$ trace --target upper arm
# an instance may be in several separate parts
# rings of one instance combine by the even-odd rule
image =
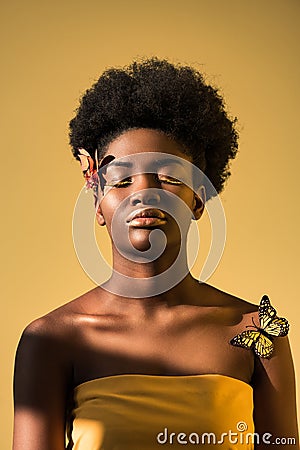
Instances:
[[[14,385],[14,404],[15,408],[13,450],[63,450],[65,446],[65,420],[68,386],[68,380],[70,376],[70,370],[66,355],[66,351],[60,340],[48,331],[42,318],[29,326],[23,333],[18,346],[15,362]]]
[[[274,351],[271,359],[255,358],[255,368],[253,378],[254,400],[254,416],[255,432],[260,436],[260,445],[256,445],[258,449],[269,449],[271,445],[262,443],[262,437],[264,433],[270,433],[265,437],[272,442],[277,438],[296,438],[296,445],[291,446],[294,449],[299,449],[299,443],[297,423],[295,378],[294,369],[288,337],[274,338]],[[276,445],[277,450],[282,449],[287,447],[287,441],[281,440],[281,444]]]

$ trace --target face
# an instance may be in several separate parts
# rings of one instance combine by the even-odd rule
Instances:
[[[121,238],[116,248],[129,253],[131,245],[137,250],[141,252],[148,250],[150,246],[149,237],[152,230],[159,229],[163,231],[167,241],[167,246],[179,246],[182,238],[181,233],[186,234],[192,217],[199,219],[204,209],[205,197],[203,202],[193,190],[182,181],[191,175],[190,164],[184,164],[184,160],[192,164],[192,158],[184,153],[182,146],[163,133],[156,130],[146,129],[136,129],[127,131],[110,143],[102,161],[106,163],[102,175],[105,187],[97,212],[97,220],[100,225],[106,225],[114,246],[116,237],[128,235],[130,243]],[[114,223],[118,227],[115,233]]]

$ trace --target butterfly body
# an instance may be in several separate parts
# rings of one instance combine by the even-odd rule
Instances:
[[[264,295],[261,300],[258,310],[259,320],[259,327],[255,324],[252,317],[253,325],[248,325],[247,328],[251,327],[255,329],[244,331],[231,339],[230,344],[235,346],[239,346],[248,349],[253,349],[258,356],[265,358],[269,358],[272,354],[274,349],[273,338],[287,335],[289,330],[289,323],[285,318],[277,317],[275,308],[271,306],[270,301],[267,295]]]

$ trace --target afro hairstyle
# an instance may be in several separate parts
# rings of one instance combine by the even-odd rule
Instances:
[[[70,142],[74,156],[79,160],[78,149],[83,148],[94,158],[97,149],[99,161],[103,157],[110,142],[127,130],[139,128],[155,129],[165,133],[183,146],[184,152],[192,157],[192,162],[204,172],[213,185],[218,194],[223,190],[225,182],[230,175],[229,161],[235,158],[238,147],[238,133],[236,129],[236,118],[231,119],[226,112],[224,101],[218,90],[205,82],[203,74],[191,67],[171,63],[165,59],[154,58],[135,60],[131,65],[120,68],[112,68],[105,70],[98,80],[82,97],[75,116],[70,122]]]

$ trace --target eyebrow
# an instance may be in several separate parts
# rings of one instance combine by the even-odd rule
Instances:
[[[123,161],[114,160],[108,163],[109,168],[110,167],[116,167],[114,166],[119,167],[132,167],[132,163]]]
[[[170,164],[174,164],[178,165],[183,166],[183,164],[180,160],[171,158],[166,158],[156,161],[155,164],[157,166],[161,166]]]
[[[158,160],[154,162],[153,163],[155,167],[159,167],[170,164],[174,164],[179,165],[183,167],[184,165],[181,161],[176,159],[170,158],[163,158],[165,159]],[[114,160],[110,162],[107,164],[111,167],[133,167],[133,165],[131,162]]]

